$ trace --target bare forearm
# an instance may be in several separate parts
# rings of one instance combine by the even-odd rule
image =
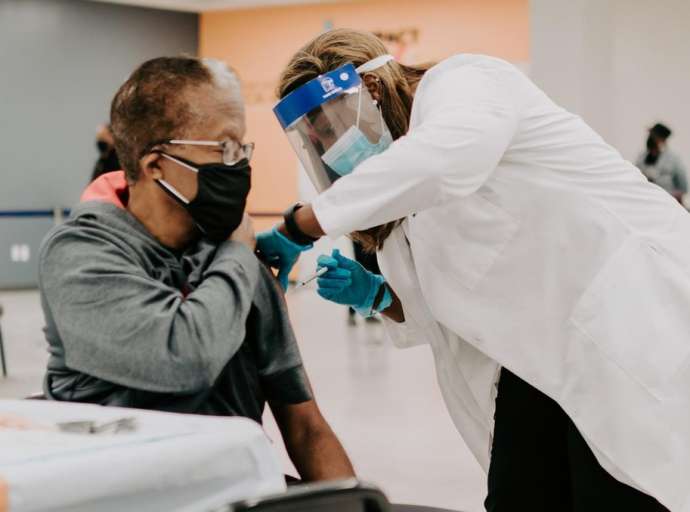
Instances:
[[[286,441],[286,446],[288,453],[303,481],[331,480],[354,477],[355,473],[351,463],[341,444],[331,429],[325,425],[316,429],[308,429],[304,432],[289,437]]]
[[[283,437],[287,451],[301,478],[306,481],[327,480],[353,477],[354,473],[352,466],[343,448],[330,427],[321,414],[315,401],[311,400],[300,404],[282,405],[271,403],[271,407]]]

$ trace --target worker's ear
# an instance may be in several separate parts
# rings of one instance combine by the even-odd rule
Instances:
[[[148,153],[139,160],[140,170],[141,174],[153,180],[159,179],[163,179],[163,177],[160,165],[162,159],[159,153]]]
[[[363,81],[373,99],[378,103],[381,99],[381,82],[379,78],[373,74],[365,74],[363,77]]]

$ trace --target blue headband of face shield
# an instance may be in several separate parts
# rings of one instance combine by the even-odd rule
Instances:
[[[319,106],[340,96],[349,90],[361,85],[361,80],[353,65],[349,63],[330,72],[315,78],[293,91],[276,104],[273,111],[284,129],[289,127],[296,121]]]
[[[379,111],[380,135],[378,142],[372,143],[360,129],[360,112],[367,112],[366,118],[371,122],[371,99],[364,88],[359,75],[373,71],[393,60],[392,55],[382,55],[356,68],[351,64],[347,64],[313,79],[290,93],[275,106],[274,111],[282,126],[286,130],[286,134],[293,133],[293,128],[303,126],[301,119],[317,111],[328,102],[339,101],[340,97],[356,95],[357,100],[356,111],[356,121],[345,132],[341,132],[337,141],[329,145],[327,151],[319,157],[315,155],[307,157],[295,147],[303,164],[309,166],[305,159],[316,157],[322,161],[322,175],[331,176],[325,183],[307,170],[318,189],[327,188],[328,183],[351,172],[364,160],[385,150],[392,143],[392,137]],[[363,97],[366,98],[363,109]]]
[[[284,130],[294,122],[317,107],[340,96],[349,90],[362,84],[359,74],[370,72],[384,65],[395,58],[391,55],[386,54],[371,60],[356,68],[350,63],[315,78],[290,93],[277,103],[273,110]]]

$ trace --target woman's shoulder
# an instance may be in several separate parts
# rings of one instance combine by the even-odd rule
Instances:
[[[472,54],[459,54],[441,61],[426,72],[418,87],[415,102],[419,106],[430,103],[435,104],[449,101],[454,102],[460,98],[473,97],[478,95],[495,94],[516,89],[510,84],[515,84],[517,80],[522,80],[523,75],[515,66],[503,60],[491,56]]]
[[[474,69],[478,71],[490,71],[519,72],[517,67],[509,62],[499,58],[487,55],[462,53],[447,58],[441,61],[427,71],[428,77],[432,77],[453,72],[459,70],[469,70]]]
[[[521,75],[519,69],[514,65],[501,59],[491,56],[475,54],[458,54],[442,60],[427,71],[419,86],[418,91],[434,89],[434,84],[444,83],[445,87],[456,85],[460,87],[472,77],[504,80],[512,76]]]

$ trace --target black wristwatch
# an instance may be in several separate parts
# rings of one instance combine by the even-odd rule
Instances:
[[[310,236],[302,231],[297,224],[295,220],[295,212],[299,209],[304,206],[303,204],[298,202],[285,211],[283,215],[284,222],[289,238],[297,244],[305,246],[310,245],[317,241],[319,239]]]

